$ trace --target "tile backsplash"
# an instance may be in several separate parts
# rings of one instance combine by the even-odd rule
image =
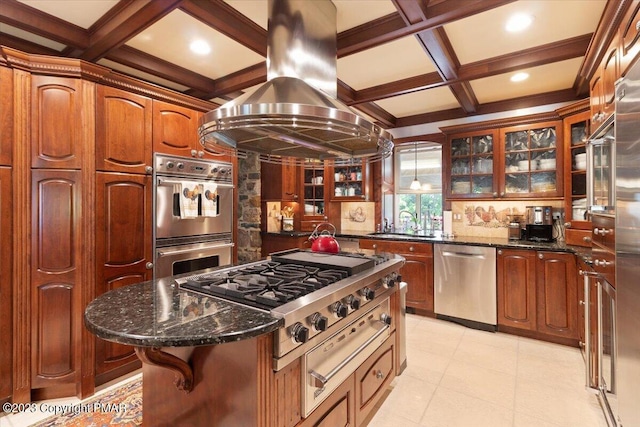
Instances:
[[[375,232],[375,202],[343,202],[341,205],[341,221],[340,228],[342,233],[355,232]]]
[[[459,236],[488,237],[493,237],[508,238],[508,225],[513,215],[520,215],[525,216],[527,206],[551,206],[555,208],[563,208],[563,201],[559,200],[513,201],[469,201],[451,202],[452,218],[452,226],[454,235]]]

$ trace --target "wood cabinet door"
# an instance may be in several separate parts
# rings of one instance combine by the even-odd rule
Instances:
[[[0,401],[11,396],[12,390],[12,354],[13,346],[9,343],[13,343],[12,324],[12,283],[12,244],[13,240],[12,225],[13,216],[11,209],[3,209],[0,219],[0,253],[0,307],[4,307],[0,312],[0,333],[5,344],[0,346],[0,378],[4,379],[0,383]],[[12,188],[11,169],[7,167],[0,167],[0,206],[12,206]]]
[[[31,147],[32,167],[37,168],[80,169],[83,161],[82,120],[83,120],[82,83],[80,79],[32,75],[31,125]]]
[[[96,113],[96,169],[102,171],[123,172],[144,174],[150,172],[147,168],[152,166],[152,103],[151,99],[114,88],[98,85],[97,90]]]
[[[536,251],[526,250],[501,249],[497,251],[497,273],[498,325],[536,331]]]
[[[597,68],[594,74],[590,81],[590,109],[591,113],[590,134],[593,134],[602,122],[604,117],[603,106],[604,98],[603,89],[602,68]]]
[[[498,140],[499,134],[497,130],[483,130],[450,135],[443,147],[443,164],[444,190],[447,199],[491,198],[498,196],[498,180],[499,172],[504,167],[501,163],[501,147]]]
[[[152,279],[152,271],[147,264],[153,262],[152,245],[152,186],[151,177],[131,174],[97,172],[96,180],[96,297],[110,290]],[[96,338],[96,374],[99,375],[126,364],[137,360],[132,347],[109,342]]]
[[[625,76],[629,67],[640,51],[640,43],[637,42],[640,40],[640,1],[634,0],[624,17],[620,29],[620,37],[621,41],[620,52],[620,72],[621,76]]]
[[[400,271],[403,281],[407,283],[406,306],[429,311],[433,312],[434,308],[433,283],[433,255],[415,255],[408,253],[402,253],[401,256],[405,257],[406,262]]]
[[[82,330],[83,308],[80,303],[81,269],[82,239],[81,214],[81,172],[65,170],[32,170],[32,179],[31,306],[31,388],[41,388],[76,382],[76,372],[80,365],[81,351],[80,339]]]
[[[0,165],[6,166],[10,166],[12,162],[13,132],[13,73],[12,69],[4,67],[0,67]]]
[[[293,161],[283,161],[283,164],[275,164],[264,162],[260,163],[262,184],[261,189],[261,200],[286,201],[298,201],[299,196],[298,185],[299,177],[298,168]]]
[[[399,271],[403,281],[407,283],[406,305],[409,307],[433,312],[434,308],[433,249],[433,245],[429,243],[421,243],[401,242],[389,240],[359,239],[359,247],[362,249],[371,249],[382,252],[388,252],[400,255],[404,257],[406,261],[404,265]]]
[[[577,284],[577,272],[575,255],[570,253],[552,252],[538,252],[536,263],[537,312],[537,328],[539,332],[572,339],[578,339],[577,312],[578,303]]]
[[[194,110],[160,101],[153,100],[153,151],[161,153],[187,157],[201,157],[204,155],[204,151],[199,147],[198,136],[198,113]],[[198,156],[198,151],[202,154]]]

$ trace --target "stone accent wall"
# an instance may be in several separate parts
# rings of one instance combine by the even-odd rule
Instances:
[[[238,261],[241,263],[256,261],[261,258],[261,237],[260,233],[261,217],[261,199],[260,162],[257,154],[249,153],[246,159],[238,158],[238,191],[239,199],[237,224],[238,230],[237,246],[238,252]]]

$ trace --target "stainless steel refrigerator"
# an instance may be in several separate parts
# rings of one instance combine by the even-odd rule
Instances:
[[[616,197],[616,257],[615,262],[617,301],[616,323],[617,331],[617,354],[616,383],[619,423],[625,427],[633,427],[640,426],[640,62],[636,62],[627,74],[616,86],[616,115],[615,119],[616,183],[615,189]]]

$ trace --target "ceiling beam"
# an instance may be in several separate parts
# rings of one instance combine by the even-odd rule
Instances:
[[[106,59],[125,65],[167,80],[175,82],[183,86],[187,86],[202,92],[208,93],[216,90],[216,85],[214,80],[192,71],[125,45],[112,51],[107,55]]]
[[[349,106],[361,102],[368,102],[437,87],[459,83],[502,74],[525,68],[548,64],[558,61],[584,56],[584,55],[592,35],[589,34],[524,50],[507,55],[503,55],[469,64],[461,65],[458,70],[458,78],[445,82],[438,73],[430,73],[412,77],[364,89],[357,91],[356,99]]]
[[[0,11],[0,21],[7,24],[57,42],[63,44],[83,49],[89,46],[89,34],[85,29],[26,5],[15,0],[1,0]]]
[[[510,111],[520,109],[565,102],[570,102],[579,100],[572,88],[556,91],[489,103],[480,105],[475,114],[469,114],[460,109],[453,109],[398,118],[395,123],[397,127],[411,126],[432,123],[447,120],[467,118],[471,116]]]
[[[338,57],[346,56],[384,44],[400,38],[415,34],[422,31],[435,28],[446,24],[455,21],[511,3],[516,0],[467,0],[463,1],[453,0],[447,0],[427,7],[428,19],[413,24],[407,25],[399,13],[394,13],[370,22],[339,33],[337,38],[338,52]]]
[[[267,54],[267,31],[257,24],[234,9],[222,0],[213,0],[209,1],[195,0],[185,0],[180,8],[181,10],[209,26],[210,26],[253,51],[265,57]]]
[[[182,0],[133,0],[120,9],[106,21],[101,23],[99,27],[94,29],[90,38],[90,45],[77,57],[87,61],[94,62],[107,55],[110,51],[119,47],[175,9],[181,4]]]

